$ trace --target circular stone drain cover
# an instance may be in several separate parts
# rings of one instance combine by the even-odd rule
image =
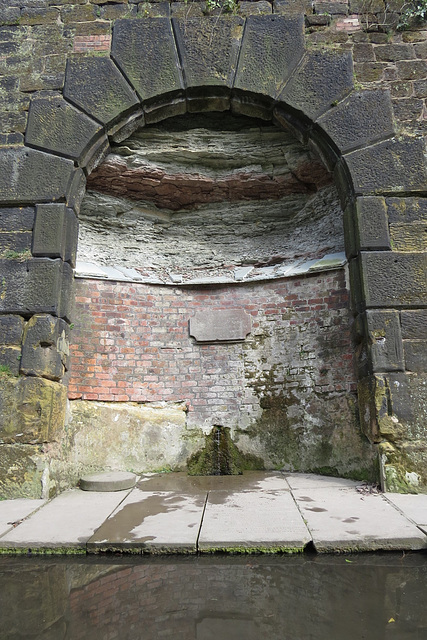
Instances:
[[[128,472],[112,471],[108,472],[88,475],[81,477],[79,485],[81,489],[86,491],[109,492],[123,490],[131,488],[135,485],[137,478],[135,474]]]

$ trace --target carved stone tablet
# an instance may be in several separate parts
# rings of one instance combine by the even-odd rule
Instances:
[[[190,331],[190,336],[194,337],[197,342],[223,342],[244,340],[251,331],[251,316],[241,309],[230,310],[224,309],[218,310],[206,310],[197,312],[195,316],[191,318],[189,323]]]

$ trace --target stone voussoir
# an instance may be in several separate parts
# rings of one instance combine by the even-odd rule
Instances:
[[[353,75],[353,67],[350,51],[307,51],[300,64],[280,94],[278,99],[315,121],[332,106],[345,98],[354,88]]]
[[[96,139],[100,137],[103,131],[102,127],[86,115],[68,103],[60,96],[40,97],[36,96],[31,102],[30,106],[27,129],[25,138],[26,144],[44,150],[51,151],[76,161],[82,166],[86,154]]]
[[[376,90],[354,92],[345,100],[332,108],[317,120],[317,124],[330,136],[341,152],[345,153],[356,148],[369,145],[379,140],[391,137],[394,132],[392,104],[388,90],[380,89]]]
[[[171,21],[167,18],[160,17],[151,19],[122,20],[117,20],[113,28],[112,49],[111,53],[112,57],[131,83],[143,104],[158,96],[165,94],[170,96],[183,94],[183,81],[178,59],[178,55],[172,30]]]
[[[67,65],[64,90],[64,97],[72,103],[84,111],[95,120],[105,126],[107,130],[121,119],[139,108],[139,100],[134,92],[112,60],[104,57],[86,57],[70,59]],[[87,90],[90,85],[91,91]]]
[[[275,98],[304,54],[303,15],[302,15],[288,17],[276,15],[266,16],[251,16],[247,18],[241,49],[238,67],[234,84],[236,89],[263,94]]]

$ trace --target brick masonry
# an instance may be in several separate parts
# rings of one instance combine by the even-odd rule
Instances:
[[[350,456],[360,457],[360,442],[349,455],[359,431],[355,407],[356,381],[350,325],[349,298],[344,269],[302,277],[244,284],[186,288],[83,279],[76,280],[75,325],[72,338],[69,395],[71,400],[152,404],[186,403],[187,409],[187,431],[208,433],[215,424],[231,428],[233,436],[245,450],[262,456],[267,466],[286,464],[292,468],[331,466],[340,458],[341,473],[351,471]],[[243,342],[211,344],[198,343],[189,334],[189,319],[199,311],[244,309],[252,318],[252,331]],[[340,432],[345,450],[332,444]],[[362,465],[370,465],[369,455]]]
[[[150,402],[187,400],[194,422],[203,419],[207,412],[221,411],[236,418],[244,406],[251,413],[259,407],[258,388],[266,387],[274,367],[273,386],[286,388],[311,387],[318,392],[335,393],[354,392],[356,384],[350,336],[348,297],[343,270],[304,278],[234,286],[211,287],[202,289],[180,289],[149,285],[83,280],[76,280],[75,323],[71,349],[72,373],[69,385],[69,397],[92,400]],[[245,341],[228,344],[198,344],[189,334],[189,320],[198,310],[244,309],[252,318],[252,332]]]

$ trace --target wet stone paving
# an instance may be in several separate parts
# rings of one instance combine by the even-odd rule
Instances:
[[[133,488],[117,491],[95,491],[69,490],[48,502],[37,500],[0,501],[0,551],[5,554],[70,553],[91,553],[109,552],[166,554],[177,553],[188,554],[222,552],[234,553],[279,552],[291,553],[309,551],[321,553],[369,551],[413,551],[427,549],[427,495],[413,495],[383,494],[359,482],[332,477],[274,472],[247,472],[239,476],[190,477],[183,473],[156,474],[143,476]]]

